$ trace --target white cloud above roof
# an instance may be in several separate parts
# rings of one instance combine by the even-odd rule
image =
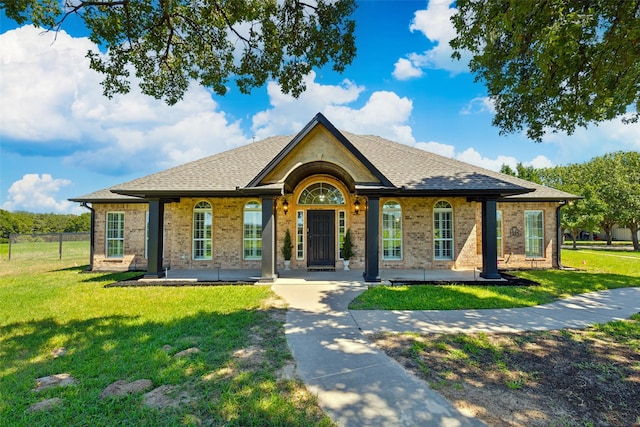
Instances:
[[[421,76],[423,68],[432,69],[443,69],[455,74],[469,71],[467,65],[470,58],[470,53],[463,52],[461,60],[456,60],[451,57],[453,51],[449,43],[455,36],[456,32],[450,18],[458,12],[452,0],[430,0],[426,9],[416,11],[412,22],[408,29],[412,32],[418,31],[422,33],[433,46],[421,53],[413,52],[406,55],[408,59],[402,58],[396,62],[393,76],[400,81]]]
[[[147,171],[174,165],[228,149],[246,143],[247,139],[237,122],[229,121],[225,113],[220,111],[209,90],[194,83],[181,102],[171,107],[161,101],[142,94],[134,81],[130,94],[116,95],[110,100],[103,96],[101,82],[102,76],[91,70],[85,57],[87,51],[97,47],[86,38],[73,38],[63,31],[56,34],[44,32],[31,26],[25,26],[0,35],[1,56],[0,63],[0,91],[3,95],[0,126],[4,149],[22,154],[36,152],[46,156],[65,156],[64,163],[70,165],[84,165],[90,169],[112,174],[136,170]]]
[[[495,107],[495,103],[493,99],[487,96],[482,97],[476,97],[469,101],[467,105],[460,112],[462,115],[477,114],[488,112],[488,113],[495,114],[496,110]]]
[[[400,58],[395,64],[394,67],[393,75],[396,79],[401,80],[409,80],[407,79],[422,77],[423,73],[422,69],[414,65],[414,63],[408,59],[404,58]]]
[[[602,122],[597,125],[591,125],[586,128],[577,128],[570,138],[565,132],[554,133],[550,132],[546,133],[543,139],[543,144],[553,144],[558,146],[559,151],[565,153],[570,157],[575,151],[578,146],[580,150],[589,151],[611,152],[618,151],[640,151],[640,122],[636,123],[623,123],[621,118],[614,119]]]
[[[66,212],[75,205],[67,200],[60,201],[56,200],[57,193],[64,187],[71,184],[70,180],[54,178],[49,174],[26,174],[22,178],[11,185],[8,191],[8,198],[2,205],[3,209],[11,211],[17,208],[27,210],[49,212]]]

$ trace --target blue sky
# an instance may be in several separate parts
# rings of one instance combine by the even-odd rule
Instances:
[[[517,162],[540,167],[587,161],[593,157],[617,150],[640,150],[640,124],[624,125],[619,119],[576,131],[575,135],[549,134],[541,144],[530,141],[522,134],[503,136],[491,124],[493,112],[483,84],[475,83],[464,62],[451,60],[448,42],[454,34],[449,18],[456,10],[450,1],[360,0],[355,15],[358,56],[342,75],[327,69],[316,70],[307,77],[307,91],[297,100],[282,93],[274,82],[243,96],[233,84],[224,98],[194,84],[181,102],[172,107],[140,94],[135,85],[132,93],[109,100],[101,95],[101,76],[87,68],[86,51],[97,48],[85,37],[85,30],[75,24],[64,27],[53,42],[54,35],[29,26],[18,27],[2,15],[0,25],[0,209],[82,214],[86,210],[66,200],[273,135],[295,134],[319,111],[341,130],[376,135],[498,171],[502,163],[515,167]]]

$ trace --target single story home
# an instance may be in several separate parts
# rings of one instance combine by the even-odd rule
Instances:
[[[577,196],[371,135],[357,135],[337,130],[322,114],[317,114],[297,135],[272,137],[70,200],[81,203],[92,211],[92,240],[91,269],[98,271],[146,270],[148,277],[162,277],[164,269],[258,269],[264,282],[275,279],[285,263],[280,250],[288,230],[293,244],[291,269],[330,269],[343,268],[342,243],[348,229],[356,252],[351,259],[351,269],[362,269],[365,281],[379,281],[380,269],[481,269],[481,276],[490,279],[500,278],[499,268],[558,267],[559,263],[559,209]]]

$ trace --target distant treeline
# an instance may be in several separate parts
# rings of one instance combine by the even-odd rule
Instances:
[[[90,212],[79,215],[68,214],[40,213],[34,213],[22,211],[11,212],[0,209],[0,242],[7,242],[10,234],[37,234],[50,233],[73,232],[90,232]]]

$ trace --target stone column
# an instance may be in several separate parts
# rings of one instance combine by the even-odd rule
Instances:
[[[365,270],[363,275],[366,282],[380,282],[379,271],[379,201],[379,197],[368,197],[366,208],[365,216]]]
[[[147,272],[144,277],[147,278],[160,278],[164,277],[163,264],[163,251],[164,205],[164,201],[157,199],[148,199],[149,212],[148,251],[148,259]]]
[[[497,203],[496,199],[484,199],[482,202],[482,271],[479,275],[486,279],[501,279],[497,266],[497,234],[496,230],[497,224],[497,218],[496,209]]]

